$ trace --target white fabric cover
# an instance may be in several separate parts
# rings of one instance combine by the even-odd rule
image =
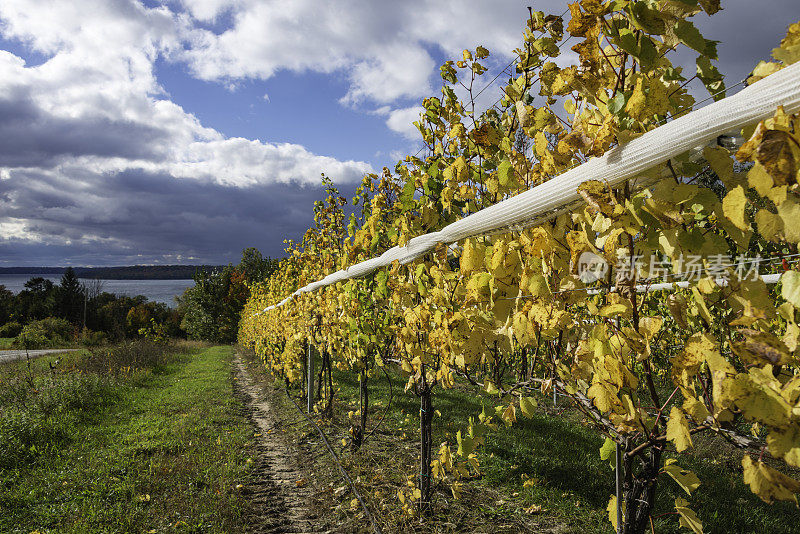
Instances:
[[[599,158],[595,158],[527,191],[470,215],[438,231],[413,238],[405,247],[393,247],[379,256],[331,274],[320,280],[303,287],[279,303],[265,308],[262,313],[282,305],[294,296],[345,280],[364,276],[397,260],[401,263],[408,263],[433,249],[439,243],[451,243],[527,221],[581,199],[576,189],[584,182],[591,179],[604,181],[613,186],[635,176],[660,163],[697,147],[704,146],[718,136],[771,117],[778,106],[783,106],[786,113],[800,112],[800,62],[785,68],[745,88],[738,93],[671,121],[623,145],[615,147]]]

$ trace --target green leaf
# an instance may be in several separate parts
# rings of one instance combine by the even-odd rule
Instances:
[[[638,57],[642,66],[648,68],[653,65],[653,64],[658,57],[658,53],[652,40],[648,36],[643,36],[640,44]]]
[[[673,28],[676,35],[684,44],[700,53],[715,59],[716,57],[716,45],[711,41],[706,40],[692,22],[681,19],[676,22]]]
[[[386,270],[381,270],[375,275],[376,287],[375,294],[380,297],[384,297],[388,296],[388,285],[387,287],[388,277]]]
[[[712,96],[715,101],[719,100],[725,97],[725,86],[722,75],[716,67],[712,64],[708,56],[698,56],[696,61],[697,69],[697,75]]]
[[[661,15],[658,10],[658,5],[654,2],[646,0],[641,0],[631,3],[629,7],[632,21],[635,25],[648,33],[658,35],[663,35],[666,31],[666,25]]]
[[[619,113],[625,107],[626,103],[626,98],[624,93],[620,93],[616,94],[613,98],[608,101],[608,109],[610,113],[615,114]]]
[[[409,178],[409,179],[405,184],[403,188],[399,197],[399,201],[403,207],[409,207],[412,203],[414,198],[415,186],[415,182],[413,178]]]
[[[474,442],[472,437],[466,436],[462,436],[460,429],[456,436],[458,445],[458,449],[457,453],[459,456],[466,457],[474,451]]]
[[[498,179],[501,186],[506,187],[513,185],[515,176],[513,166],[509,160],[505,159],[499,164],[498,170]]]
[[[535,399],[531,397],[520,397],[520,409],[523,414],[530,419],[533,415],[534,411],[537,406],[537,403]]]
[[[607,437],[599,450],[601,460],[608,460],[611,468],[614,469],[616,468],[616,458],[615,454],[616,448],[616,442],[610,438]]]
[[[639,54],[639,49],[636,37],[632,31],[626,28],[621,28],[619,31],[619,36],[616,40],[618,46],[631,55],[636,56]]]

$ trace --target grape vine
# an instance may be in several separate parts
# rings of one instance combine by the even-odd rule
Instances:
[[[800,484],[765,461],[765,456],[800,468],[799,272],[784,264],[780,286],[769,289],[760,278],[742,278],[732,265],[720,266],[719,258],[793,255],[800,241],[800,200],[797,187],[800,156],[800,115],[776,109],[774,117],[743,129],[744,143],[733,153],[723,146],[705,147],[700,158],[683,155],[658,164],[617,188],[590,178],[578,189],[584,204],[534,226],[466,239],[455,247],[442,246],[416,261],[306,293],[267,313],[258,312],[307,284],[520,193],[692,109],[691,81],[699,79],[713,99],[725,98],[725,83],[715,64],[718,43],[704,38],[691,19],[701,11],[712,17],[720,8],[720,0],[583,0],[569,5],[569,19],[532,11],[501,99],[483,112],[475,104],[490,52],[481,46],[441,66],[442,96],[426,98],[417,127],[425,144],[424,154],[407,157],[392,170],[365,177],[353,201],[357,211],[347,220],[344,199],[326,178],[327,198],[315,205],[314,224],[298,243],[287,241],[287,257],[271,277],[253,287],[240,324],[239,341],[254,348],[268,369],[291,382],[301,380],[307,343],[322,352],[326,407],[333,401],[332,367],[357,374],[362,385],[360,409],[352,415],[351,439],[357,448],[369,423],[368,380],[377,369],[395,364],[408,378],[406,390],[419,397],[421,455],[415,486],[398,494],[408,515],[428,513],[432,480],[442,480],[457,497],[463,481],[481,470],[475,451],[498,424],[511,425],[537,410],[533,390],[565,394],[607,440],[602,453],[607,457],[617,444],[622,448],[623,522],[617,526],[616,495],[609,500],[609,520],[625,534],[648,530],[658,484],[676,483],[691,497],[702,481],[664,453],[690,449],[698,433],[715,434],[747,451],[742,463],[744,481],[763,501],[795,500]],[[458,383],[496,395],[497,404],[466,423],[454,442],[433,450],[431,435],[437,388],[453,388]],[[768,60],[758,64],[747,81],[751,85],[800,59],[800,23],[795,23]],[[640,293],[637,283],[697,273],[686,289]],[[702,522],[684,498],[675,499],[674,511],[682,527],[702,533]],[[680,46],[696,53],[696,72],[689,75],[669,60]],[[587,280],[579,270],[587,253],[609,267],[598,280]],[[569,66],[556,60],[572,38],[579,64]],[[658,263],[638,262],[639,258],[658,258]]]

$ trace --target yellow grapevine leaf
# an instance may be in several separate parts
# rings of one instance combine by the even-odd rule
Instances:
[[[780,430],[776,429],[770,432],[766,440],[770,452],[774,457],[782,458],[789,464],[800,468],[800,429],[796,424],[784,430]]]
[[[793,407],[780,395],[780,383],[773,377],[771,365],[767,365],[763,368],[751,367],[748,372],[737,375],[735,379],[726,392],[730,398],[742,412],[747,419],[769,425],[773,427],[786,428],[789,424]]]
[[[481,268],[484,262],[484,251],[482,246],[478,246],[476,242],[472,239],[467,239],[464,244],[462,255],[460,261],[460,269],[463,275],[467,275],[472,272]]]
[[[764,209],[760,209],[755,216],[755,221],[758,229],[758,233],[766,239],[770,241],[775,241],[778,234],[782,232],[784,227],[783,221],[779,215],[770,212]]]
[[[516,409],[513,403],[510,403],[502,413],[501,417],[504,422],[510,427],[516,420]]]
[[[673,442],[678,453],[692,446],[692,442],[687,421],[682,411],[677,406],[672,406],[670,413],[670,417],[667,423],[667,431],[666,436],[668,440]]]
[[[480,146],[486,147],[495,146],[499,144],[501,140],[500,132],[491,125],[487,121],[476,128],[472,133],[475,143]]]
[[[639,120],[644,120],[647,106],[646,96],[643,87],[643,79],[641,76],[637,81],[630,97],[626,105],[625,111],[633,118]]]
[[[605,306],[600,310],[599,315],[606,317],[612,317],[618,315],[624,315],[630,310],[630,306],[628,306],[624,303],[620,302],[622,303],[610,304]]]
[[[528,283],[528,288],[532,296],[537,297],[545,296],[549,297],[551,294],[549,287],[545,279],[542,275],[538,274],[534,274],[530,279]]]
[[[766,170],[773,178],[777,185],[793,184],[797,182],[797,151],[796,142],[789,133],[781,130],[767,130],[763,135],[761,142],[755,152],[755,159],[763,165]]]
[[[747,230],[749,227],[746,217],[745,208],[747,201],[744,190],[741,186],[737,186],[726,195],[722,202],[723,213],[735,226],[741,230]]]
[[[601,181],[595,180],[590,180],[583,183],[578,187],[577,191],[592,208],[608,216],[613,213],[613,206],[617,203],[609,186]]]
[[[792,500],[797,503],[795,493],[800,492],[800,482],[789,477],[768,466],[760,461],[753,462],[749,455],[745,455],[742,460],[744,482],[750,486],[752,492],[761,498],[764,502],[771,503],[775,500]]]
[[[800,272],[794,271],[786,271],[781,277],[782,288],[781,293],[783,298],[797,308],[800,308]]]
[[[689,397],[684,402],[682,407],[685,413],[691,416],[694,421],[701,424],[710,414],[704,403],[700,400],[694,397]]]
[[[784,236],[787,241],[794,243],[800,242],[800,203],[798,203],[790,197],[778,205],[778,216],[782,219],[784,228]]]
[[[701,483],[698,477],[693,472],[683,469],[677,464],[675,459],[668,459],[663,467],[663,471],[676,481],[680,487],[690,495],[693,491],[697,489]]]
[[[767,62],[762,60],[756,65],[751,74],[747,79],[748,85],[750,85],[780,70],[784,66],[774,62]]]
[[[608,517],[615,531],[619,530],[618,529],[617,516],[617,497],[614,495],[612,495],[607,506]],[[623,502],[622,517],[624,522],[624,517],[625,507]]]
[[[776,206],[780,206],[787,198],[787,186],[783,185],[785,186],[773,187],[767,194],[767,198],[773,202]]]
[[[588,391],[588,396],[593,400],[595,405],[600,411],[605,413],[610,412],[612,408],[620,403],[619,399],[614,391],[612,391],[611,387],[603,383],[597,382],[590,387]]]
[[[487,380],[484,388],[486,392],[487,393],[491,395],[499,394],[500,390],[495,386],[493,382]]]
[[[726,186],[732,182],[734,175],[733,160],[727,150],[721,147],[705,147],[703,150],[703,156],[709,164],[711,168],[723,182]]]
[[[455,160],[453,164],[456,176],[456,180],[461,183],[468,181],[469,177],[469,171],[466,160],[463,156],[461,156]]]
[[[749,187],[755,189],[760,196],[767,196],[774,184],[773,178],[769,175],[764,167],[757,162],[749,172],[748,170],[747,178]]]
[[[680,516],[679,525],[692,531],[696,534],[703,534],[703,528],[702,523],[694,511],[687,507],[688,503],[685,499],[679,498],[675,500],[675,508],[679,515]]]
[[[761,365],[766,364],[779,365],[783,365],[787,363],[792,359],[788,349],[785,344],[773,334],[749,329],[743,329],[738,332],[743,333],[745,337],[744,341],[738,343],[734,343],[732,348],[735,354],[740,357],[745,364],[752,364]]]
[[[735,154],[736,159],[741,162],[752,160],[754,153],[762,139],[763,135],[767,128],[763,121],[756,126],[756,127],[748,140],[740,146],[739,150]]]
[[[772,51],[772,56],[776,59],[783,62],[787,65],[800,61],[800,21],[791,25],[788,30],[787,35],[781,42],[779,47]]]
[[[692,287],[692,293],[696,303],[697,303],[699,313],[708,324],[713,324],[714,321],[706,304],[705,300],[700,292],[696,287]]]
[[[651,316],[649,317],[644,317],[639,319],[639,332],[648,340],[652,340],[661,328],[664,320],[659,316]]]

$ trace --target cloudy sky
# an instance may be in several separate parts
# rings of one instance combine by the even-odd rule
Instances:
[[[297,239],[310,224],[313,201],[320,197],[320,173],[329,174],[348,196],[364,173],[393,165],[399,157],[420,147],[411,125],[422,97],[439,91],[438,65],[481,43],[492,51],[488,81],[509,62],[527,15],[526,5],[558,14],[565,10],[564,1],[344,0],[0,0],[0,265],[113,265],[151,263],[223,263],[236,260],[244,247],[255,246],[271,256],[281,255],[284,237]],[[720,40],[720,66],[732,84],[743,78],[759,59],[767,58],[789,24],[800,19],[798,0],[762,0],[757,6],[746,0],[723,0],[724,11],[711,18],[699,14],[697,23],[708,37]],[[496,100],[498,92],[494,86],[484,93],[489,102]]]

